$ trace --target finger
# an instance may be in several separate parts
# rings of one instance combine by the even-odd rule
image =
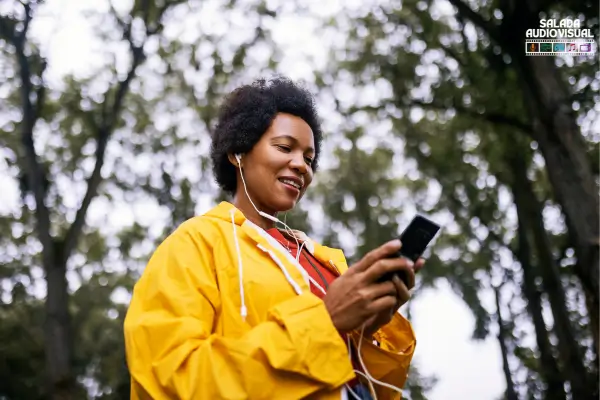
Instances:
[[[404,258],[389,258],[385,259],[379,260],[370,268],[365,273],[365,277],[364,279],[370,282],[374,282],[380,279],[385,274],[398,271],[403,271],[406,275],[408,283],[414,285],[414,277],[413,264],[411,260]]]
[[[425,263],[425,259],[421,258],[419,258],[416,262],[414,266],[414,269],[415,273],[419,272],[422,267],[423,269],[423,267]]]
[[[398,303],[396,309],[396,310],[403,304],[407,302],[410,298],[410,292],[406,285],[405,284],[399,277],[395,276],[391,279],[395,287]]]
[[[369,311],[377,314],[385,310],[395,307],[397,300],[396,296],[392,295],[383,296],[376,299],[370,303],[369,307]]]
[[[396,293],[397,298],[398,296],[398,302],[400,302],[400,296],[402,292],[406,287],[403,282],[397,275],[393,275],[391,283],[392,282],[394,286]]]
[[[414,264],[411,268],[410,266],[408,270],[405,274],[406,279],[407,277],[407,282],[403,282],[407,285],[407,289],[411,289],[415,286],[416,278],[415,274],[416,274],[415,268]]]
[[[369,285],[368,287],[364,289],[366,293],[365,297],[371,300],[377,299],[377,298],[390,295],[395,296],[397,291],[395,284],[391,281],[385,281],[385,282],[374,284]]]
[[[396,252],[400,249],[402,245],[400,240],[396,239],[386,243],[379,247],[366,254],[359,262],[354,265],[355,271],[364,271],[368,269],[376,262]]]
[[[367,328],[368,327],[372,326],[375,322],[378,316],[377,313],[366,320],[364,324]]]

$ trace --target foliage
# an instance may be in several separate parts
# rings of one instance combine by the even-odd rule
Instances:
[[[392,122],[391,130],[404,144],[406,162],[416,161],[419,170],[404,182],[410,188],[419,211],[436,215],[448,221],[422,274],[422,284],[434,286],[437,279],[447,279],[476,316],[474,338],[484,339],[491,331],[490,318],[493,314],[482,300],[491,289],[491,271],[500,267],[513,292],[513,304],[528,301],[521,289],[523,270],[516,257],[517,223],[513,196],[515,189],[507,156],[519,148],[536,196],[544,200],[544,216],[560,214],[565,209],[555,204],[566,197],[555,177],[561,165],[547,165],[548,148],[539,148],[536,120],[525,81],[523,68],[528,68],[522,54],[522,38],[508,30],[520,30],[523,25],[509,26],[520,15],[529,15],[528,5],[514,5],[508,16],[508,2],[494,1],[476,6],[457,0],[451,0],[452,7],[441,1],[373,2],[332,21],[326,29],[347,37],[335,51],[336,59],[319,79],[332,93],[344,113],[350,117],[367,113],[373,118]],[[520,395],[539,397],[544,393],[543,379],[535,378],[547,365],[540,364],[539,354],[530,345],[531,317],[524,306],[510,312],[516,322],[505,341],[509,343],[511,364],[518,360],[520,373],[513,371]],[[569,97],[565,106],[577,112],[579,124],[585,128],[597,116],[591,105],[599,99],[590,89],[598,86],[597,65],[591,58],[556,60],[557,70],[567,84]],[[551,290],[567,293],[568,299],[582,290],[573,286],[573,261],[563,257],[566,250],[572,255],[575,242],[565,239],[566,226],[561,218],[544,218],[553,258],[549,262],[561,265],[562,285]],[[569,321],[558,321],[577,332],[558,346],[579,347],[579,343],[592,344],[589,317],[594,314],[594,308],[582,312],[580,300],[569,302]],[[591,4],[578,5],[562,2],[548,6],[552,15],[560,10],[561,16],[578,15],[595,31],[598,23]],[[585,129],[588,160],[595,159],[598,137]],[[596,374],[593,358],[580,359],[591,375]],[[569,379],[568,363],[562,358],[563,378]],[[552,328],[542,327],[544,334],[556,342]],[[433,187],[439,187],[437,201],[430,201]],[[556,313],[556,304],[543,303],[543,308]],[[537,258],[538,268],[554,268]],[[349,88],[358,94],[347,102]],[[544,290],[550,286],[545,273]],[[585,351],[594,354],[593,345]],[[566,136],[572,132],[557,132]],[[542,82],[544,75],[535,78]]]
[[[155,245],[184,220],[224,198],[213,183],[207,158],[210,129],[220,98],[240,82],[277,70],[282,56],[269,29],[285,7],[274,8],[262,1],[234,2],[214,0],[209,2],[186,1],[132,2],[130,9],[114,2],[89,12],[86,18],[96,35],[92,44],[100,60],[89,71],[55,78],[41,40],[30,33],[47,3],[13,1],[0,9],[0,184],[7,186],[0,207],[0,398],[46,398],[48,324],[50,291],[57,286],[47,273],[57,266],[66,285],[65,319],[57,318],[72,334],[73,351],[68,364],[78,383],[71,393],[72,397],[127,398],[130,385],[123,352],[122,324],[131,290]],[[330,21],[323,33],[332,43],[330,68],[313,73],[325,109],[327,134],[322,167],[309,194],[285,218],[289,226],[308,232],[327,245],[344,248],[350,264],[375,247],[397,236],[416,211],[444,222],[444,230],[427,256],[427,265],[418,279],[418,287],[433,287],[445,279],[475,314],[474,339],[497,335],[500,310],[510,374],[520,399],[566,398],[560,389],[549,395],[549,373],[534,332],[540,332],[552,346],[550,356],[562,373],[553,383],[568,389],[570,361],[561,356],[563,349],[583,348],[581,364],[591,376],[597,376],[597,359],[584,285],[578,272],[575,241],[547,157],[547,150],[536,137],[536,117],[524,83],[524,62],[511,46],[522,52],[522,39],[505,23],[530,5],[494,0],[476,6],[459,1],[409,0],[363,4]],[[559,59],[551,66],[567,89],[567,108],[573,111],[586,147],[586,160],[597,179],[599,138],[592,128],[597,112],[599,79],[596,61],[579,59]],[[544,230],[536,230],[518,213],[515,154],[544,216]],[[597,7],[590,2],[544,2],[543,15],[580,15],[597,31]],[[437,380],[420,372],[427,368],[416,358],[405,386],[407,399],[426,399]],[[550,295],[559,293],[566,299],[567,320],[558,321]],[[531,322],[535,291],[541,292],[542,328]],[[499,310],[485,301],[500,281],[503,290]],[[557,265],[559,287],[548,290],[550,264]],[[556,326],[572,326],[572,343],[563,343]],[[527,286],[525,272],[534,274],[534,285]],[[547,241],[547,246],[536,246],[536,237]],[[524,258],[523,242],[531,248]]]
[[[7,177],[8,195],[17,194],[1,210],[0,263],[2,320],[0,334],[7,345],[1,348],[0,395],[10,398],[38,398],[61,395],[59,385],[68,385],[69,375],[75,377],[79,385],[66,394],[72,398],[83,398],[82,389],[94,398],[126,398],[129,391],[129,377],[125,366],[122,326],[129,294],[154,245],[180,223],[194,214],[199,200],[216,197],[216,190],[207,172],[208,131],[220,97],[240,79],[255,47],[273,48],[263,23],[274,14],[261,2],[238,5],[215,1],[210,4],[176,0],[164,2],[134,2],[129,9],[108,2],[99,8],[90,9],[86,17],[96,35],[90,45],[97,45],[99,63],[86,73],[52,79],[52,71],[38,37],[30,33],[46,9],[42,2],[14,2],[3,7],[0,23],[1,88],[3,103],[0,137],[1,168]],[[197,23],[198,18],[211,7],[225,16],[219,28]],[[250,34],[231,37],[227,29],[229,16],[238,22],[243,14]],[[52,354],[54,339],[64,342],[73,353]],[[190,15],[187,27],[178,25],[182,17]],[[58,327],[64,333],[60,338],[51,335]],[[52,387],[44,386],[47,378],[52,378]],[[67,366],[54,356],[66,358]],[[67,278],[69,287],[60,287]],[[269,72],[268,64],[260,72]]]

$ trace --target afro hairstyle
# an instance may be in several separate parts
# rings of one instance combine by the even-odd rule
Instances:
[[[312,164],[312,169],[316,172],[322,137],[322,130],[314,98],[309,91],[286,77],[277,77],[268,80],[264,79],[259,79],[250,84],[239,87],[227,96],[219,111],[217,123],[213,132],[210,154],[213,165],[213,171],[216,182],[227,193],[234,194],[237,186],[236,170],[228,158],[228,154],[243,154],[250,151],[268,129],[278,113],[287,113],[303,119],[311,128],[314,136],[315,148],[315,154]]]

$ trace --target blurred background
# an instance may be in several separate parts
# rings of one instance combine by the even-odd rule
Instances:
[[[599,222],[598,197],[600,110],[598,56],[525,57],[525,29],[539,28],[539,19],[572,17],[598,35],[598,1],[579,0],[344,0],[117,0],[0,0],[0,399],[128,399],[129,377],[125,363],[122,326],[132,288],[157,244],[184,220],[204,212],[225,198],[213,181],[208,156],[211,130],[222,96],[240,84],[277,73],[305,82],[316,95],[326,134],[321,166],[311,190],[295,210],[286,215],[287,223],[326,244],[343,248],[350,261],[397,235],[418,211],[443,224],[443,231],[426,256],[428,261],[418,280],[413,300],[401,310],[414,324],[418,343],[405,391],[406,400],[598,399],[598,266]]]

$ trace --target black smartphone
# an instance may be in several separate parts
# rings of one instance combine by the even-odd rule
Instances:
[[[396,253],[389,256],[389,258],[404,257],[416,262],[421,256],[440,229],[440,225],[421,215],[416,215],[401,234],[400,239],[402,243],[401,249]],[[392,279],[393,274],[398,274],[401,279],[408,285],[408,280],[405,272],[399,271],[400,272],[389,273],[381,277],[377,282],[381,282]]]

